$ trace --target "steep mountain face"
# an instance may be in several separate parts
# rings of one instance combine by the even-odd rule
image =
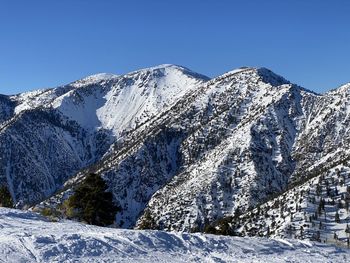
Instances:
[[[161,66],[140,70],[123,76],[99,75],[92,76],[76,82],[71,85],[77,88],[61,96],[52,103],[52,107],[58,109],[62,114],[75,121],[87,130],[94,130],[99,128],[107,130],[117,137],[124,132],[128,130],[133,129],[161,111],[168,108],[171,104],[184,95],[189,90],[201,83],[205,82],[208,78],[181,67],[172,65],[161,65]]]
[[[107,152],[111,144],[122,134],[150,118],[158,112],[164,110],[188,90],[208,79],[179,66],[163,65],[158,67],[137,71],[126,75],[120,76],[105,74],[98,74],[72,83],[66,86],[48,90],[37,91],[11,96],[1,96],[1,101],[0,158],[0,183],[8,185],[13,198],[19,207],[25,204],[33,204],[49,196],[62,187],[63,183],[80,169],[97,161]],[[125,110],[126,106],[130,106],[130,113]]]
[[[280,191],[286,187],[295,165],[290,155],[298,128],[296,120],[302,113],[300,101],[305,92],[265,70],[248,69],[243,71],[230,73],[212,81],[206,85],[201,99],[196,95],[196,100],[188,106],[192,112],[185,108],[179,118],[179,122],[168,126],[182,130],[186,134],[178,148],[177,156],[181,158],[180,168],[175,176],[162,188],[153,195],[137,224],[140,228],[144,226],[169,230],[183,230],[187,231],[202,230],[206,224],[224,216],[232,214],[238,208],[245,210],[249,207],[253,206],[270,195]]]
[[[246,68],[227,73],[200,86],[175,103],[173,107],[123,137],[123,141],[114,145],[109,155],[94,167],[80,172],[67,186],[73,185],[87,173],[92,171],[102,174],[108,183],[117,203],[123,208],[117,216],[117,223],[123,227],[152,228],[157,229],[191,231],[203,231],[206,226],[226,218],[237,216],[294,187],[309,179],[318,170],[331,161],[330,156],[337,156],[334,142],[341,138],[346,146],[346,129],[331,129],[347,115],[345,87],[321,96],[289,83],[282,78],[265,69]],[[234,230],[240,233],[252,233],[247,230],[241,231],[236,224]],[[347,152],[345,148],[339,149],[345,157]]]
[[[347,246],[350,230],[349,226],[350,188],[350,166],[349,157],[345,158],[341,158],[335,162],[329,162],[321,167],[316,168],[308,179],[295,185],[280,195],[260,205],[248,212],[242,215],[235,220],[228,220],[234,225],[231,230],[243,235],[260,236],[291,237],[305,239],[305,238],[324,242],[336,243],[337,245]]]
[[[318,96],[312,103],[309,103],[307,119],[305,119],[300,135],[296,143],[295,148],[294,158],[298,160],[297,172],[299,171],[303,171],[311,165],[319,165],[319,163],[313,163],[317,161],[321,163],[326,161],[328,158],[332,159],[342,153],[346,153],[350,140],[349,128],[350,96],[349,91],[350,85],[348,84],[337,89],[327,93],[322,96]]]
[[[208,231],[233,234],[309,238],[329,240],[335,230],[344,243],[346,236],[345,231],[349,220],[347,206],[349,199],[349,121],[350,105],[349,84],[322,95],[316,94],[291,83],[265,68],[240,68],[210,80],[185,68],[171,65],[163,65],[119,76],[108,74],[97,74],[58,88],[0,97],[0,182],[7,185],[18,206],[33,204],[50,197],[36,207],[57,206],[73,193],[75,188],[91,171],[102,175],[121,210],[116,216],[116,225],[125,228],[144,228],[185,231]]]
[[[349,214],[350,192],[349,135],[349,83],[322,96],[318,96],[309,109],[308,117],[304,122],[303,127],[297,140],[292,153],[297,161],[297,165],[288,190],[276,197],[263,203],[256,208],[243,215],[238,219],[235,225],[237,232],[250,235],[266,235],[314,239],[319,241],[336,243],[340,245],[347,245],[350,232],[349,224],[350,220]]]
[[[305,114],[303,104],[317,96],[294,85],[266,69],[245,68],[230,72],[201,85],[188,93],[169,109],[123,137],[123,141],[115,144],[109,154],[94,167],[82,171],[71,181],[67,183],[66,187],[73,185],[91,171],[101,173],[108,182],[118,205],[123,209],[117,216],[117,223],[123,227],[147,227],[171,230],[203,230],[205,225],[227,215],[233,214],[238,208],[244,210],[285,189],[296,165],[291,155],[296,137]]]
[[[1,95],[0,96],[0,123],[2,123],[9,119],[14,113],[15,103],[8,98],[7,96]]]

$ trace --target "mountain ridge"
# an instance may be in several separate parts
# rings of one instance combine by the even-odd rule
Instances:
[[[350,96],[347,84],[325,94],[318,94],[294,84],[265,68],[249,67],[240,68],[211,79],[180,66],[165,64],[120,75],[93,75],[58,88],[0,98],[2,128],[0,132],[0,159],[1,163],[0,182],[8,185],[20,208],[28,204],[39,210],[45,208],[56,209],[73,193],[76,186],[91,172],[101,175],[112,193],[115,203],[122,209],[116,216],[116,225],[125,228],[145,228],[193,232],[206,230],[211,227],[221,231],[218,222],[230,222],[226,227],[232,233],[250,235],[266,235],[267,227],[277,235],[286,235],[285,229],[294,224],[294,220],[267,221],[264,232],[254,232],[255,227],[261,223],[261,217],[252,217],[250,213],[259,207],[268,207],[271,201],[280,198],[288,191],[300,192],[300,185],[316,178],[315,171],[330,171],[330,178],[335,178],[332,163],[337,164],[348,157],[347,146],[350,142]],[[347,211],[340,210],[342,220],[346,220]],[[309,234],[304,236],[312,238],[315,231],[308,227]],[[346,191],[344,187],[336,190],[345,197]],[[300,211],[288,207],[292,216]],[[315,206],[310,204],[311,210],[305,210],[306,217]],[[330,234],[325,232],[320,235],[329,238]],[[341,167],[347,173],[346,164]],[[310,182],[310,189],[316,186]],[[348,181],[342,179],[347,186]]]

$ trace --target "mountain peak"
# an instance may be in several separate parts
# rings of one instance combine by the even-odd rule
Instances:
[[[110,73],[99,73],[91,75],[75,81],[71,83],[73,86],[78,87],[88,85],[95,83],[101,82],[102,81],[106,81],[114,79],[118,77],[118,75]]]
[[[333,89],[326,93],[327,94],[345,93],[350,93],[350,82],[345,84],[344,84],[339,87],[335,89]]]
[[[171,72],[180,72],[180,73],[191,77],[194,78],[205,81],[208,81],[210,78],[206,76],[193,71],[188,68],[179,65],[171,64],[161,64],[161,65],[140,69],[127,74],[125,75],[131,75],[150,72],[155,72],[166,75],[167,74]]]
[[[249,67],[245,66],[230,71],[218,77],[219,78],[225,78],[234,75],[244,73],[251,74],[255,74],[259,76],[264,82],[269,83],[273,86],[279,86],[285,84],[290,84],[290,82],[281,76],[268,69],[264,67]]]
[[[264,67],[258,67],[260,68],[256,68],[256,71],[258,75],[262,77],[263,81],[269,83],[274,86],[277,86],[285,84],[290,84],[290,82],[281,76],[268,69]]]
[[[188,69],[180,66],[165,64],[117,77],[110,74],[92,75],[73,84],[13,97],[0,99],[0,165],[0,185],[7,185],[17,207],[37,203],[53,195],[42,207],[60,206],[85,176],[92,172],[101,175],[106,182],[120,211],[116,216],[116,225],[121,227],[156,228],[166,230],[187,231],[226,228],[230,233],[246,235],[312,238],[319,231],[318,239],[334,241],[328,237],[336,230],[344,242],[347,237],[345,220],[350,215],[346,210],[350,170],[348,155],[349,131],[349,108],[347,94],[350,84],[345,85],[333,93],[317,96],[303,91],[283,78],[266,68],[248,67],[239,68],[207,82]],[[321,197],[327,204],[327,210],[319,211]],[[320,219],[327,228],[319,229]],[[339,218],[340,223],[334,222],[336,214]]]

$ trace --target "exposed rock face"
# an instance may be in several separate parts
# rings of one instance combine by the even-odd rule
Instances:
[[[0,168],[1,183],[7,184],[18,205],[37,203],[43,199],[52,197],[40,205],[54,205],[60,203],[89,172],[96,172],[103,176],[122,211],[117,214],[117,225],[126,228],[147,228],[187,231],[203,231],[205,227],[224,219],[229,223],[230,230],[240,234],[286,236],[292,226],[300,232],[300,227],[295,227],[295,218],[302,217],[310,223],[303,227],[303,237],[315,237],[315,231],[309,218],[322,198],[331,203],[342,202],[346,205],[348,178],[348,161],[350,97],[348,84],[322,95],[317,94],[290,83],[283,78],[264,68],[241,68],[210,80],[185,68],[171,65],[164,65],[119,76],[104,74],[94,75],[59,88],[0,97]],[[336,211],[329,208],[324,220],[334,221]],[[348,213],[341,209],[341,220],[345,220]],[[57,195],[51,195],[64,187],[66,191]]]
[[[8,185],[15,201],[21,206],[25,204],[32,204],[48,197],[61,188],[65,181],[81,169],[100,160],[114,141],[120,138],[122,134],[148,120],[158,113],[166,109],[188,90],[196,87],[196,85],[205,82],[207,78],[181,67],[170,65],[163,65],[158,67],[138,71],[122,76],[118,76],[107,74],[100,74],[88,77],[65,86],[53,89],[30,92],[12,96],[0,96],[0,103],[1,110],[0,115],[0,182]]]

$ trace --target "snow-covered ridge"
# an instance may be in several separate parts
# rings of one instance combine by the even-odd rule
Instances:
[[[139,124],[144,122],[164,110],[190,90],[203,83],[208,79],[206,77],[179,66],[171,65],[166,64],[151,68],[143,69],[120,76],[100,75],[92,76],[71,84],[76,88],[53,101],[53,107],[57,109],[69,118],[75,121],[88,130],[105,129],[117,136],[124,131],[134,128]]]
[[[109,73],[99,73],[97,74],[91,75],[76,81],[72,82],[71,85],[78,88],[79,87],[94,84],[96,84],[103,81],[107,81],[115,79],[119,76],[118,75]]]
[[[349,93],[350,87],[350,82],[345,84],[344,84],[339,87],[335,89],[333,89],[326,93],[326,94],[330,94],[331,96],[331,94],[335,95],[333,94]]]
[[[74,93],[74,89],[77,89],[90,86],[111,86],[119,80],[127,78],[131,79],[143,75],[147,74],[159,75],[167,76],[176,75],[181,79],[181,75],[186,76],[194,81],[199,80],[206,81],[210,78],[192,71],[187,68],[170,64],[165,64],[157,66],[138,70],[123,75],[119,75],[108,73],[100,73],[88,76],[73,82],[67,85],[55,88],[30,91],[10,96],[2,95],[12,100],[17,105],[14,113],[18,114],[25,110],[31,110],[37,107],[50,106],[57,98],[59,101],[61,96],[69,96]],[[169,81],[177,82],[180,79],[170,79]],[[179,90],[173,92],[176,94]],[[183,87],[184,91],[187,87]],[[181,84],[181,82],[177,84]]]
[[[180,71],[187,75],[191,76],[195,78],[204,80],[205,81],[209,80],[210,78],[206,76],[193,71],[190,69],[179,65],[169,64],[162,64],[160,65],[151,67],[138,70],[128,73],[125,75],[130,75],[137,74],[141,72],[159,71],[170,71],[174,70],[176,71]]]
[[[105,74],[93,75],[64,86],[45,90],[39,90],[11,96],[4,96],[1,101],[0,152],[0,184],[7,184],[13,191],[15,200],[25,200],[24,202],[35,202],[50,195],[64,184],[66,179],[82,168],[99,160],[107,151],[109,147],[119,136],[145,122],[167,109],[177,100],[186,93],[205,82],[207,78],[182,67],[170,65],[163,65],[149,69],[144,69],[120,76]]]
[[[290,82],[281,76],[264,67],[240,67],[240,68],[229,71],[217,77],[212,79],[210,82],[216,83],[215,82],[221,79],[226,79],[235,75],[237,75],[246,72],[251,72],[252,74],[256,74],[260,76],[266,83],[270,83],[274,86],[278,86],[284,84],[290,84]]]
[[[340,153],[346,157],[350,138],[350,97],[347,92],[338,92],[319,95],[305,90],[264,68],[244,68],[232,71],[211,80],[180,66],[170,65],[161,65],[156,67],[140,70],[119,76],[99,74],[61,87],[0,98],[1,108],[5,112],[0,119],[5,120],[0,130],[0,183],[8,185],[16,200],[25,203],[35,204],[52,195],[64,185],[69,188],[91,171],[100,173],[106,181],[114,196],[114,201],[123,209],[116,217],[116,225],[127,228],[148,224],[148,228],[169,230],[203,231],[208,224],[227,216],[234,216],[239,211],[243,213],[261,202],[277,195],[292,186],[292,182],[301,181],[308,177],[309,168],[333,161]]]
[[[123,208],[117,216],[117,224],[127,228],[142,225],[146,219],[153,218],[152,227],[158,229],[191,231],[195,229],[203,231],[206,224],[226,216],[233,215],[238,208],[243,211],[274,194],[281,192],[288,186],[290,178],[298,167],[292,156],[293,152],[299,153],[307,143],[301,139],[320,125],[317,118],[326,116],[330,111],[324,109],[330,103],[322,103],[323,96],[319,96],[290,83],[283,78],[264,68],[244,68],[230,72],[206,82],[200,82],[183,93],[170,107],[166,107],[143,125],[134,125],[135,130],[127,136],[96,165],[96,170],[82,170],[72,181],[83,176],[86,171],[94,171],[102,174],[107,181],[117,203]],[[145,69],[119,77],[123,87],[120,93],[130,89],[143,90],[156,80],[157,84],[163,79],[168,80],[173,79],[172,83],[177,82],[175,76],[183,74],[183,68],[166,65],[150,69]],[[107,123],[123,123],[114,119],[118,114],[109,115],[103,105],[99,110],[108,115],[102,115],[107,122],[103,127],[114,127]],[[306,156],[309,152],[313,159],[304,161],[306,166],[318,160],[311,149],[306,149]],[[100,87],[95,87],[98,92],[105,91]],[[111,102],[111,109],[115,103],[112,99],[106,103]],[[315,132],[315,140],[319,140],[319,135]]]
[[[0,208],[0,261],[8,263],[17,262],[152,262],[268,262],[333,262],[348,262],[350,258],[350,251],[331,246],[307,241],[255,238],[227,237],[201,234],[171,233],[159,231],[139,231],[104,228],[81,224],[69,221],[59,222],[49,222],[37,214],[15,210]]]

